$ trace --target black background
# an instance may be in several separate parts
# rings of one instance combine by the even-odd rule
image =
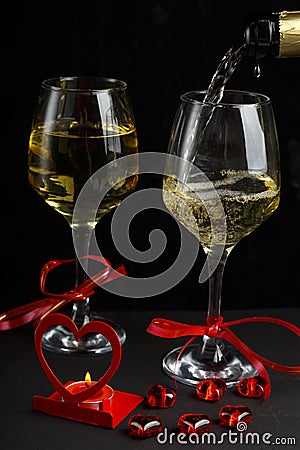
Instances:
[[[86,0],[82,2],[29,3],[7,4],[1,27],[1,182],[2,272],[0,311],[41,298],[39,276],[42,267],[49,259],[61,259],[73,257],[73,248],[70,229],[64,219],[41,200],[28,184],[26,170],[26,160],[31,121],[41,82],[45,78],[86,74],[113,77],[127,81],[136,119],[140,151],[166,151],[172,123],[180,95],[187,90],[206,88],[219,62],[231,45],[241,38],[245,18],[252,13],[264,11],[300,10],[300,1],[221,1],[208,0],[123,2],[119,1]],[[281,204],[273,216],[249,236],[243,239],[231,254],[226,267],[223,288],[223,309],[241,309],[267,307],[298,307],[299,298],[299,268],[298,257],[300,245],[299,223],[300,203],[300,58],[267,60],[261,62],[262,75],[258,79],[253,76],[254,61],[248,59],[241,62],[226,87],[234,89],[252,90],[269,95],[272,101],[278,129],[282,171],[282,191]],[[96,226],[103,254],[116,266],[124,262],[130,276],[148,276],[166,269],[172,261],[179,244],[179,233],[167,215],[148,210],[143,217],[137,217],[132,226],[132,241],[139,249],[147,248],[149,231],[157,227],[166,230],[169,243],[164,254],[155,264],[141,265],[119,256],[111,241],[109,227],[112,216],[108,215]],[[205,310],[207,306],[208,285],[198,285],[197,279],[205,258],[201,250],[196,264],[183,280],[167,292],[147,299],[135,299],[115,296],[99,288],[97,309],[165,309],[180,308]],[[159,185],[155,176],[141,177],[137,188]]]

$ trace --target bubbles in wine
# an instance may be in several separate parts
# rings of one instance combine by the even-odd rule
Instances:
[[[213,180],[213,188],[206,183],[194,183],[184,184],[172,177],[165,178],[164,183],[163,198],[167,207],[178,220],[193,234],[200,239],[202,246],[208,251],[211,244],[211,218],[218,219],[218,210],[214,210],[216,202],[214,189],[216,190],[223,205],[226,217],[227,231],[225,246],[230,247],[234,245],[243,237],[249,234],[270,216],[278,206],[280,194],[277,186],[274,180],[266,174],[257,172],[222,170],[209,175],[209,179]],[[196,221],[188,220],[188,214],[191,210]],[[201,191],[201,197],[197,194]]]

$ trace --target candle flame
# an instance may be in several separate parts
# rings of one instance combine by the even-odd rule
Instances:
[[[85,382],[88,387],[91,383],[91,376],[89,372],[87,370],[85,377]]]

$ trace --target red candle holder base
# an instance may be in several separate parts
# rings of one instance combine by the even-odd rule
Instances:
[[[65,401],[62,397],[59,392],[56,391],[48,397],[38,396],[33,396],[32,405],[33,410],[68,419],[80,422],[103,427],[112,429],[116,427],[126,416],[130,414],[133,409],[144,400],[144,397],[138,395],[115,390],[112,398],[103,399],[103,401],[96,404],[94,403],[82,403],[78,404]],[[69,385],[72,382],[68,382],[65,386]]]

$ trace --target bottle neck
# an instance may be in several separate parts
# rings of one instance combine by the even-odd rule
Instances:
[[[267,15],[259,15],[249,18],[246,23],[244,29],[244,38],[246,49],[249,55],[253,56],[257,59],[261,58],[290,57],[300,57],[300,11],[282,12],[277,12]]]
[[[290,12],[286,11],[282,11],[279,16],[279,24],[280,40],[279,57],[300,57],[300,11],[292,11]]]
[[[255,57],[257,59],[264,57],[271,58],[279,57],[280,43],[279,16],[280,13],[274,13],[266,16],[260,15],[249,18],[244,28],[244,38],[248,54]]]

